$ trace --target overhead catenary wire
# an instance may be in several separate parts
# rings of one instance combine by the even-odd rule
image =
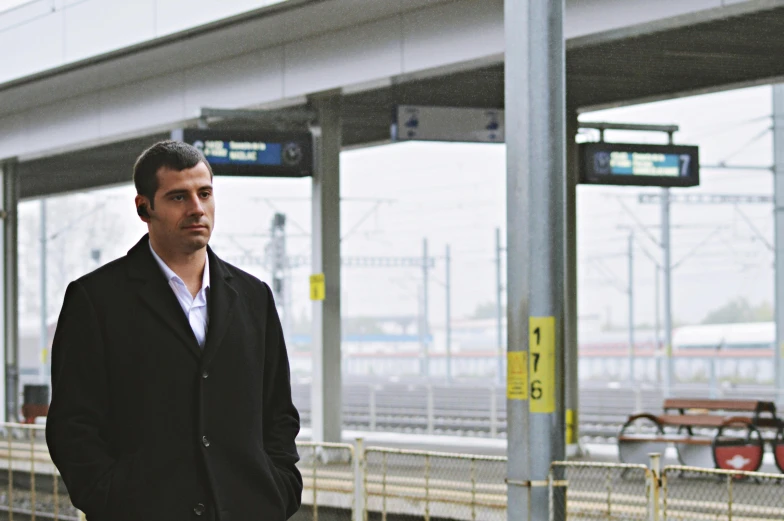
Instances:
[[[719,165],[722,165],[726,163],[726,161],[737,155],[750,146],[764,137],[769,133],[773,131],[773,125],[767,127],[762,131],[755,135],[749,140],[740,147],[733,152],[725,156],[724,159],[718,162]]]

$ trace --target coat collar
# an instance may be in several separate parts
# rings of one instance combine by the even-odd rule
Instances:
[[[202,360],[202,366],[207,367],[213,359],[230,324],[234,305],[238,294],[236,290],[231,284],[232,275],[223,261],[218,258],[208,245],[207,252],[209,258],[210,286],[207,305],[209,318],[206,341],[203,352],[199,346],[188,321],[164,274],[155,260],[149,248],[149,234],[145,235],[128,253],[129,266],[128,273],[130,278],[146,281],[139,291],[139,295],[145,305],[151,309],[157,317],[175,332],[193,356]]]

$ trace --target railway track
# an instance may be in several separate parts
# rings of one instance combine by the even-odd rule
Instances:
[[[371,382],[344,382],[342,398],[344,428],[359,430],[503,438],[506,434],[506,397],[504,388],[489,384],[434,385],[419,381],[407,382],[392,382],[380,384]],[[632,387],[621,385],[607,386],[585,386],[580,389],[580,408],[579,415],[581,440],[590,443],[613,443],[618,431],[629,415],[639,412],[660,412],[664,397],[662,390],[651,386]],[[295,403],[299,409],[303,426],[310,425],[310,386],[306,383],[293,383],[292,388]],[[770,387],[749,387],[724,390],[722,397],[730,398],[750,398],[776,400],[776,394]],[[671,394],[683,397],[708,397],[708,386],[686,385],[674,388]]]

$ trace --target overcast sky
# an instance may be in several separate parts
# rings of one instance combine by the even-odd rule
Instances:
[[[435,143],[403,143],[343,152],[341,159],[343,254],[347,256],[422,256],[422,240],[427,237],[430,255],[437,258],[429,287],[429,316],[432,324],[444,323],[444,249],[449,243],[452,253],[452,311],[455,318],[471,315],[479,304],[495,300],[495,229],[500,226],[505,243],[505,149],[503,145]],[[772,209],[770,205],[739,206],[672,206],[673,263],[686,257],[673,274],[673,308],[676,319],[694,322],[725,301],[742,295],[754,303],[773,300]],[[658,246],[660,214],[659,206],[638,204],[636,195],[653,189],[582,186],[578,187],[579,311],[582,317],[596,316],[622,327],[627,321],[628,235],[632,226],[638,239],[634,252],[636,322],[654,322],[654,264],[644,253],[661,259]],[[771,88],[761,87],[584,114],[580,120],[678,124],[682,130],[675,135],[677,143],[699,144],[702,164],[772,164],[770,124]],[[288,250],[293,256],[310,252],[310,180],[216,178],[215,182],[217,207],[216,228],[212,244],[218,253],[229,258],[246,250],[261,255],[275,210],[287,214]],[[123,254],[147,231],[134,212],[132,186],[125,186],[50,199],[50,233],[60,226],[66,230],[49,244],[59,252],[67,241],[101,248],[101,263]],[[343,268],[343,312],[345,316],[416,315],[423,276],[418,269]],[[769,194],[773,191],[770,172],[702,169],[702,187],[678,191]],[[39,205],[36,200],[22,203],[20,235],[22,262],[35,263]],[[49,266],[50,277],[74,278],[95,267],[83,245],[68,253],[78,260],[58,274],[57,266]],[[295,314],[310,314],[307,267],[293,270]],[[663,134],[607,132],[607,141],[664,142]],[[50,313],[56,316],[63,295],[51,295]],[[261,267],[243,267],[266,281],[269,274]],[[21,286],[37,287],[35,276],[22,278]],[[51,281],[52,292],[64,289]]]

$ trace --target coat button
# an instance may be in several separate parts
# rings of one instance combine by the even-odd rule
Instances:
[[[210,441],[207,436],[203,436],[202,441],[202,442],[205,447],[209,447],[210,443]]]
[[[205,379],[207,379],[209,375],[208,371],[205,370],[202,374],[202,377]]]
[[[205,507],[203,504],[199,503],[194,507],[193,511],[197,516],[201,516],[205,511]]]

